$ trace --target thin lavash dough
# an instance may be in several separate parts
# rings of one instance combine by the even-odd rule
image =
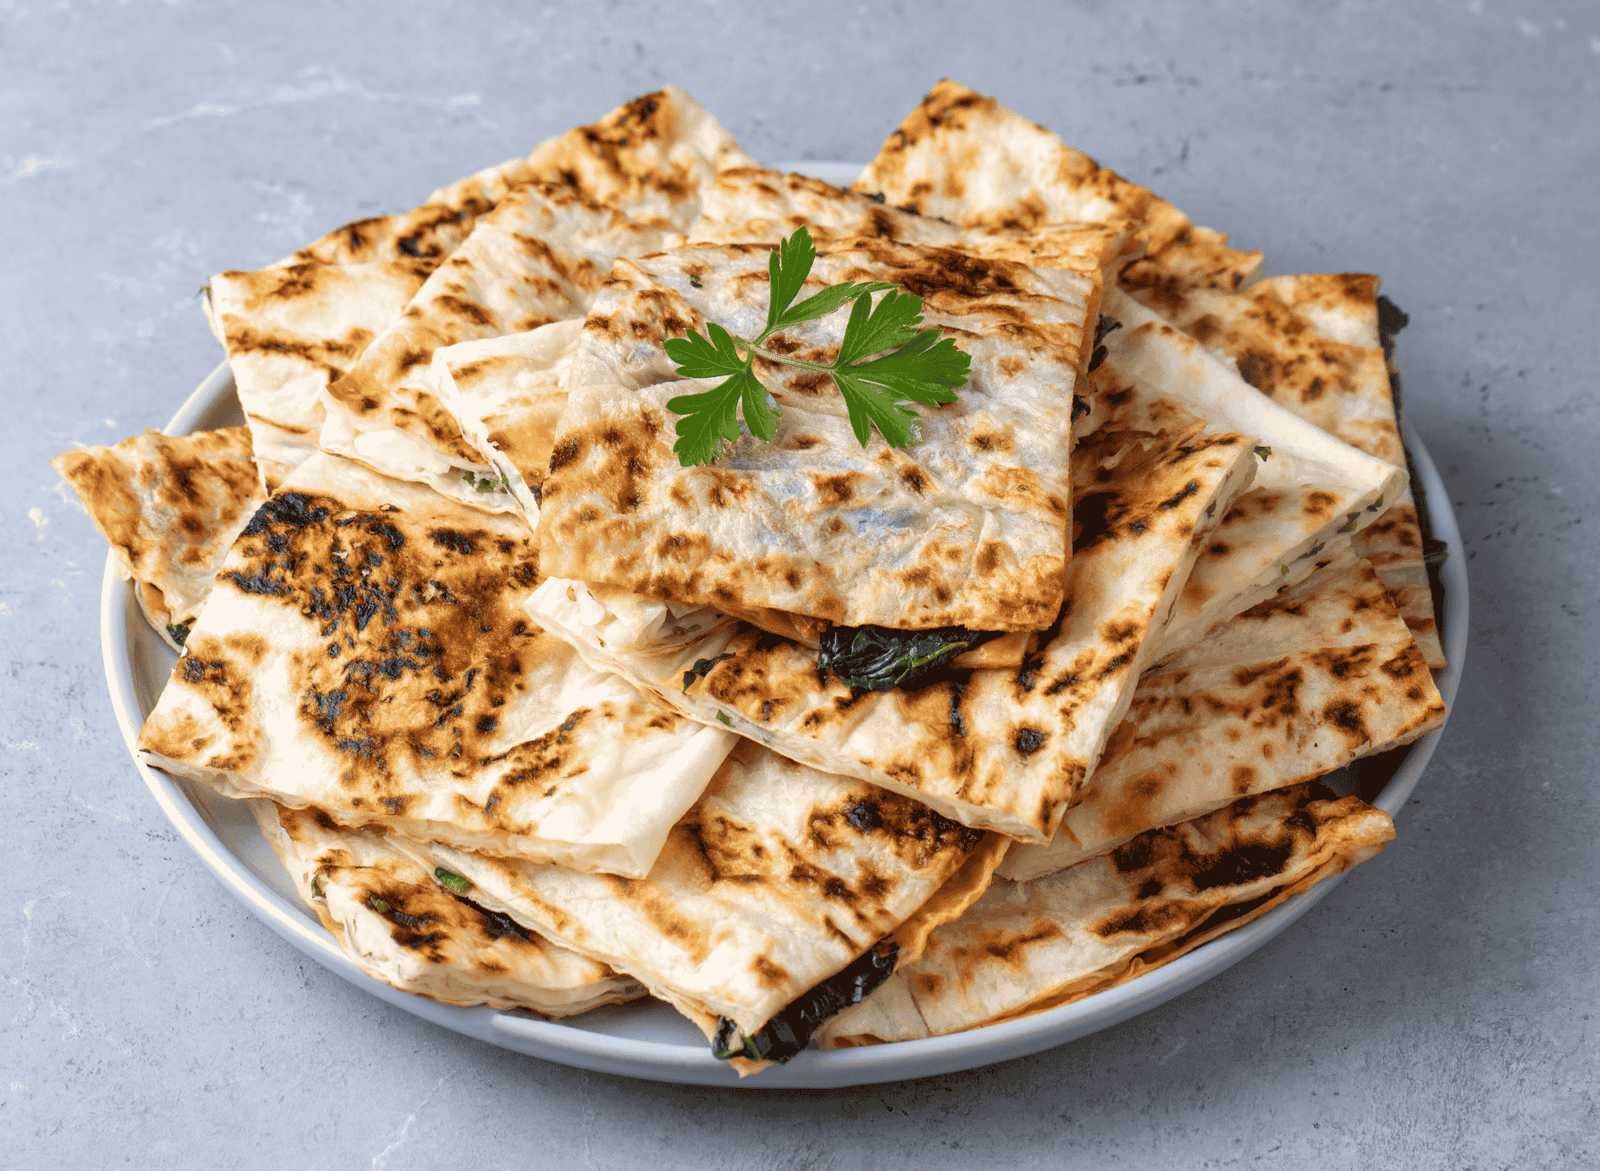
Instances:
[[[939,1036],[1026,1016],[1084,998],[1147,972],[1264,913],[1291,896],[1376,855],[1395,834],[1389,816],[1354,797],[1339,798],[1317,781],[1303,786],[1250,798],[1196,820],[1140,836],[1114,852],[1028,883],[995,882],[962,918],[935,930],[921,959],[899,970],[861,1003],[838,1014],[819,1032],[818,1045],[833,1048]]]
[[[817,259],[808,289],[855,280],[885,280],[922,295],[925,326],[956,331],[973,367],[954,404],[915,407],[922,440],[901,451],[873,433],[865,449],[853,433],[845,401],[821,375],[760,360],[755,370],[783,410],[771,443],[744,438],[709,466],[683,467],[673,449],[674,422],[665,401],[710,388],[706,380],[681,380],[660,343],[713,320],[741,336],[756,336],[766,317],[767,246],[698,244],[618,266],[585,323],[540,507],[541,554],[551,575],[616,585],[670,601],[767,608],[839,623],[921,628],[959,624],[982,630],[1042,630],[1054,617],[1068,542],[1072,397],[1082,360],[1091,283],[1077,274],[976,259],[948,250],[853,239]],[[780,331],[768,343],[820,362],[836,352],[848,318],[841,312]]]
[[[1049,846],[1019,845],[1005,860],[999,873],[1018,882],[1050,873],[1115,848],[1139,833],[1202,816],[1241,797],[1298,784],[1360,758],[1413,741],[1444,722],[1448,711],[1408,630],[1371,565],[1347,550],[1300,583],[1210,630],[1206,638],[1141,676],[1126,719],[1113,734],[1081,801],[1068,812]]]
[[[148,762],[232,796],[264,796],[293,807],[318,806],[344,824],[373,824],[478,850],[636,875],[646,874],[674,821],[694,801],[733,743],[731,733],[686,720],[612,675],[590,671],[566,645],[528,622],[521,606],[537,582],[537,558],[522,522],[468,509],[417,485],[394,481],[329,455],[304,463],[247,526],[223,566],[213,593],[137,743]]]
[[[237,427],[172,438],[151,429],[109,447],[95,446],[59,455],[50,463],[77,494],[96,527],[109,544],[122,578],[136,582],[137,596],[146,619],[169,645],[181,649],[166,628],[192,621],[204,605],[222,558],[264,497],[257,479],[248,428]]]
[[[698,720],[720,723],[815,767],[857,777],[924,802],[957,821],[1040,843],[1047,841],[1093,767],[1106,737],[1119,721],[1206,531],[1249,483],[1256,465],[1247,436],[1202,433],[1206,425],[1173,403],[1167,430],[1123,432],[1113,421],[1080,443],[1073,473],[1095,489],[1086,537],[1081,531],[1066,575],[1067,616],[1040,639],[1040,649],[1019,667],[976,669],[916,688],[857,694],[833,679],[819,683],[814,650],[755,631],[690,620],[694,608],[672,606],[674,635],[655,635],[648,649],[636,649],[615,634],[626,627],[606,617],[618,598],[577,581],[549,578],[529,599],[529,615],[573,644],[593,665],[616,671]]]
[[[599,963],[551,943],[534,933],[507,929],[507,923],[443,889],[432,874],[376,830],[341,827],[316,809],[290,810],[269,800],[249,799],[246,804],[303,898],[346,955],[366,973],[400,990],[459,1006],[486,1004],[499,1010],[526,1009],[554,1019],[645,996],[644,987]]]
[[[654,993],[701,1023],[725,1015],[751,1036],[793,999],[839,970],[913,916],[985,843],[986,835],[946,820],[916,802],[790,761],[750,741],[739,742],[698,801],[676,825],[649,876],[640,880],[475,855],[433,843],[402,841],[400,846],[429,865],[462,875],[473,884],[474,899],[561,944],[636,978]]]

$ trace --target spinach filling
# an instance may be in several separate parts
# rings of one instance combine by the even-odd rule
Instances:
[[[998,636],[998,632],[973,632],[960,625],[924,630],[901,630],[874,625],[854,627],[833,626],[821,637],[817,660],[818,677],[825,682],[830,672],[845,685],[862,691],[879,691],[914,686],[965,651]]]
[[[717,1033],[711,1045],[713,1056],[724,1060],[737,1056],[783,1063],[806,1048],[816,1030],[829,1019],[845,1008],[858,1003],[883,983],[894,970],[898,946],[889,942],[867,951],[838,973],[809,990],[773,1017],[752,1037],[743,1036],[734,1021],[724,1017],[719,1018]]]
[[[696,679],[705,677],[718,662],[735,657],[731,651],[712,658],[703,658],[696,661],[692,668],[683,674],[683,693],[687,695],[687,689]],[[724,717],[723,722],[728,722]]]

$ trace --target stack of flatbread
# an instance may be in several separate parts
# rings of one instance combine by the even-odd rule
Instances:
[[[670,86],[437,192],[412,212],[346,225],[271,267],[212,277],[206,310],[232,366],[249,427],[180,439],[151,434],[57,459],[133,580],[151,623],[184,650],[138,741],[150,763],[247,802],[301,894],[345,951],[373,977],[443,1001],[563,1015],[647,994],[676,1006],[742,1074],[801,1050],[944,1034],[1059,1006],[1150,970],[1377,852],[1394,833],[1387,815],[1314,779],[1436,728],[1447,714],[1429,670],[1442,665],[1371,276],[1256,277],[1262,261],[993,100],[943,81],[894,132],[852,190],[760,168],[687,93]],[[820,248],[803,295],[853,280],[900,287],[971,362],[953,403],[921,407],[911,446],[859,440],[829,379],[762,356],[753,367],[781,416],[770,442],[744,432],[708,464],[686,468],[672,449],[675,399],[716,385],[681,376],[662,343],[713,323],[752,338],[766,318],[772,248],[803,226]],[[843,312],[775,333],[767,351],[825,364],[841,349]]]

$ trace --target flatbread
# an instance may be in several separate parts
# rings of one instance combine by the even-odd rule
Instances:
[[[349,371],[371,341],[395,319],[437,265],[435,258],[336,264],[314,260],[278,265],[256,271],[230,271],[213,275],[206,289],[205,306],[214,335],[226,349],[239,400],[249,425],[262,484],[268,491],[275,490],[296,466],[315,453],[324,415],[319,396],[332,380]]]
[[[1084,290],[1092,310],[1098,305],[1099,289],[1092,280],[1129,247],[1131,229],[1093,225],[1071,225],[1032,237],[1006,232],[967,232],[953,225],[888,208],[867,197],[804,176],[751,167],[735,167],[719,172],[704,195],[703,214],[690,233],[691,243],[774,243],[804,224],[823,246],[860,236],[903,243],[957,246],[973,254],[1042,267],[1069,269],[1091,276]],[[521,335],[438,350],[432,375],[437,396],[456,419],[470,444],[492,460],[497,453],[506,458],[500,466],[525,515],[535,520],[553,445],[551,417],[565,400],[570,362],[566,326],[559,323]]]
[[[1141,234],[1146,244],[1146,254],[1123,269],[1119,283],[1126,292],[1155,296],[1195,288],[1242,289],[1257,280],[1265,254],[1259,250],[1239,250],[1229,247],[1230,235],[1194,223],[1185,213],[1163,198],[1153,197],[1144,218]]]
[[[712,243],[776,242],[805,225],[819,247],[859,237],[909,244],[955,248],[978,257],[1099,275],[1103,283],[1114,283],[1122,267],[1143,251],[1134,241],[1136,224],[1128,219],[1104,223],[1065,223],[1040,226],[1025,232],[995,226],[960,226],[949,221],[904,210],[857,191],[845,190],[807,176],[757,168],[733,168],[719,174],[705,195],[702,218],[690,229],[689,241]]]
[[[656,251],[682,237],[635,221],[564,186],[535,180],[519,185],[477,223],[471,236],[418,290],[392,325],[366,349],[355,367],[328,388],[323,403],[328,416],[318,441],[323,449],[359,461],[383,473],[428,484],[443,494],[492,511],[516,511],[506,492],[481,494],[464,476],[495,475],[485,455],[467,443],[457,423],[434,396],[430,365],[433,353],[442,346],[530,330],[553,321],[582,316],[617,257]]]
[[[599,963],[554,944],[508,919],[442,889],[431,872],[392,845],[380,831],[344,828],[316,809],[292,810],[264,800],[250,800],[247,805],[302,896],[348,957],[369,975],[404,991],[461,1006],[486,1004],[501,1010],[523,1009],[558,1018],[645,996],[644,987]]]
[[[324,420],[321,391],[352,369],[367,346],[394,323],[428,275],[466,240],[477,224],[517,184],[540,179],[633,211],[646,220],[692,221],[698,209],[694,186],[703,180],[699,152],[711,151],[726,166],[751,162],[685,91],[669,86],[626,104],[591,126],[579,127],[541,143],[530,155],[484,169],[435,191],[425,203],[407,212],[348,223],[262,271],[219,273],[209,284],[204,306],[214,334],[226,349],[254,440],[265,488],[272,491],[292,469],[315,452]]]
[[[935,931],[921,960],[897,970],[879,990],[833,1019],[817,1036],[821,1048],[836,1048],[937,1036],[1011,1020],[1070,1003],[1152,970],[1268,911],[1290,897],[1377,854],[1394,835],[1391,818],[1354,797],[1337,798],[1325,785],[1316,783],[1248,799],[1200,819],[1142,835],[1114,852],[1023,885],[998,881],[958,920]]]
[[[1195,341],[1116,289],[1106,296],[1106,311],[1123,324],[1104,339],[1109,356],[1094,375],[1099,403],[1126,400],[1118,410],[1136,415],[1146,409],[1140,404],[1175,399],[1217,429],[1252,435],[1259,449],[1254,488],[1234,503],[1199,556],[1162,636],[1162,657],[1198,639],[1213,624],[1240,612],[1310,574],[1317,558],[1375,520],[1387,499],[1391,502],[1406,484],[1405,470],[1356,450],[1257,393]]]
[[[684,89],[671,84],[627,102],[592,125],[577,127],[540,145],[528,158],[528,177],[561,184],[663,231],[684,232],[699,217],[702,194],[717,172],[733,167],[756,165],[721,124]]]
[[[1062,222],[1100,223],[1143,219],[1150,204],[1151,194],[1070,147],[1052,133],[969,88],[947,79],[938,83],[889,137],[853,187],[856,191],[883,198],[886,204],[951,221],[959,226],[1027,231]]]
[[[584,323],[582,318],[572,318],[520,332],[443,347],[434,352],[430,377],[438,400],[457,422],[466,441],[488,460],[493,470],[488,491],[507,491],[529,524],[536,524],[560,415],[566,407],[568,375]]]
[[[889,280],[922,297],[926,325],[955,334],[973,362],[968,384],[943,408],[918,407],[923,441],[900,451],[875,434],[864,449],[853,435],[844,399],[824,376],[759,360],[755,369],[784,411],[772,442],[742,441],[712,465],[685,469],[672,449],[674,430],[668,399],[706,389],[719,380],[679,380],[660,342],[713,319],[741,336],[758,334],[766,315],[769,248],[745,245],[695,245],[618,266],[585,324],[539,512],[541,555],[551,575],[616,585],[674,602],[764,607],[848,625],[872,624],[915,629],[961,624],[977,630],[1032,630],[1048,626],[1060,604],[1070,497],[1067,463],[1073,392],[1082,358],[1089,282],[1075,274],[974,259],[959,252],[857,239],[818,257],[808,289],[855,280]],[[842,312],[783,331],[767,343],[822,361],[835,354],[848,317]]]
[[[1413,494],[1409,485],[1390,508],[1385,510],[1378,520],[1356,535],[1352,543],[1353,550],[1370,561],[1389,590],[1391,598],[1432,670],[1442,670],[1449,664],[1441,642],[1432,589],[1424,556],[1423,539]]]
[[[682,241],[681,232],[698,216],[701,192],[719,169],[752,162],[713,118],[683,90],[670,87],[624,106],[593,126],[578,128],[534,150],[525,172],[406,307],[403,315],[328,392],[321,446],[390,475],[422,482],[475,507],[508,512],[518,509],[510,491],[479,493],[484,476],[495,477],[489,454],[473,447],[434,393],[428,361],[440,346],[523,331],[554,321],[582,316],[617,257],[641,255]]]
[[[351,265],[367,263],[425,261],[434,266],[446,259],[469,235],[477,217],[488,213],[515,183],[529,174],[529,160],[517,157],[465,177],[433,192],[423,204],[407,212],[363,219],[343,225],[278,262],[275,267],[309,264]]]
[[[1207,530],[1251,480],[1256,462],[1246,436],[1202,433],[1206,426],[1173,403],[1167,430],[1121,430],[1113,421],[1080,444],[1074,463],[1077,531],[1060,616],[1022,667],[953,672],[913,689],[856,693],[833,678],[819,680],[814,650],[757,631],[690,633],[688,627],[705,622],[688,607],[675,607],[651,629],[686,633],[653,641],[645,654],[631,651],[622,624],[605,617],[616,600],[581,583],[552,577],[530,598],[529,613],[538,623],[567,639],[594,665],[617,671],[697,719],[720,722],[795,759],[914,797],[964,824],[992,829],[1025,841],[1046,842],[1094,766],[1106,736],[1120,722],[1138,676]]]
[[[1393,372],[1380,340],[1377,298],[1378,276],[1348,273],[1270,277],[1238,294],[1205,289],[1165,290],[1159,297],[1137,294],[1148,304],[1239,368],[1240,375],[1277,403],[1360,450],[1400,467],[1407,464],[1398,424],[1398,404],[1391,389]],[[1422,551],[1422,538],[1412,491],[1408,485],[1385,497],[1387,508],[1352,539],[1362,554],[1371,560],[1388,586],[1432,668],[1445,666]]]
[[[726,1016],[752,1037],[777,1012],[895,930],[957,873],[985,838],[911,801],[854,780],[818,772],[743,740],[730,754],[700,800],[676,825],[647,879],[627,879],[484,857],[429,843],[404,842],[403,847],[425,862],[468,878],[474,900],[549,938],[630,975],[702,1024]]]
[[[214,335],[225,348],[252,435],[263,485],[273,491],[294,468],[315,453],[324,418],[321,391],[352,368],[371,341],[390,326],[432,271],[466,239],[478,217],[489,212],[528,165],[519,158],[466,177],[433,193],[425,203],[407,212],[345,224],[264,270],[220,272],[209,280],[203,305]]]
[[[375,825],[493,853],[636,875],[646,874],[671,826],[699,794],[732,743],[731,734],[686,720],[613,677],[587,670],[565,644],[527,623],[521,605],[537,583],[537,559],[522,523],[469,510],[418,486],[392,481],[326,454],[306,462],[256,514],[226,558],[211,597],[137,743],[147,762],[231,796],[269,797],[291,807],[319,806],[344,825]]]
[[[999,873],[1018,881],[1051,873],[1113,849],[1139,833],[1202,816],[1241,797],[1283,788],[1332,771],[1353,760],[1406,744],[1443,723],[1448,711],[1405,624],[1395,611],[1384,585],[1368,563],[1347,552],[1296,586],[1211,629],[1204,640],[1141,676],[1126,718],[1110,741],[1081,801],[1069,811],[1049,846],[1022,845],[1011,852]]]
[[[1274,401],[1348,443],[1391,464],[1405,465],[1383,353],[1374,334],[1371,346],[1334,340],[1323,335],[1309,318],[1295,311],[1281,294],[1294,288],[1303,278],[1267,278],[1240,292],[1196,288],[1176,297],[1143,301],[1173,324],[1234,361],[1242,378]],[[1375,291],[1375,277],[1349,274],[1349,297]]]
[[[192,622],[206,602],[218,566],[264,496],[257,481],[248,428],[237,427],[173,438],[151,430],[108,447],[91,447],[59,455],[50,463],[77,494],[101,535],[109,542],[122,577],[138,582],[138,597],[148,622],[174,647],[180,642],[169,628]]]
[[[515,184],[531,179],[558,182],[610,206],[627,210],[634,219],[681,231],[698,215],[697,191],[718,168],[752,163],[721,127],[684,89],[669,85],[623,104],[595,123],[576,127],[541,143],[525,158],[517,157],[464,178],[434,192],[423,205],[408,212],[356,221],[333,231],[278,263],[285,264],[314,262],[338,264],[417,259],[443,261],[468,237],[476,218],[490,211]]]
[[[1132,287],[1157,285],[1241,287],[1253,279],[1262,259],[1261,252],[1241,252],[1225,247],[1229,236],[1197,225],[1179,209],[1064,143],[1062,139],[990,98],[948,79],[941,81],[888,139],[853,188],[895,206],[951,221],[964,228],[994,228],[1031,233],[1048,226],[1070,222],[1101,224],[1136,221],[1144,256],[1124,270],[1123,278]]]
[[[1379,328],[1378,277],[1365,274],[1304,274],[1265,281],[1283,302],[1325,338],[1352,346],[1383,351],[1386,375],[1380,384],[1373,372],[1362,378],[1332,430],[1347,442],[1377,455],[1394,450],[1400,412],[1399,375],[1394,359],[1392,335],[1385,340]],[[1448,663],[1439,635],[1432,591],[1424,558],[1423,538],[1413,491],[1409,485],[1377,521],[1357,534],[1353,543],[1361,555],[1372,561],[1432,669],[1441,671]]]

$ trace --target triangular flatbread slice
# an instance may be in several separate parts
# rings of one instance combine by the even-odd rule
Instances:
[[[527,165],[520,157],[464,178],[433,193],[425,203],[411,211],[348,223],[266,269],[218,273],[207,284],[203,306],[214,335],[227,352],[241,406],[251,429],[263,486],[273,491],[294,468],[315,453],[324,415],[320,394],[329,384],[350,370],[373,339],[386,330],[431,273],[470,233],[477,218],[489,212]]]
[[[626,879],[474,855],[431,843],[401,843],[413,855],[469,880],[474,902],[505,914],[548,938],[633,977],[704,1025],[726,1016],[750,1037],[789,1003],[895,931],[951,880],[986,837],[947,820],[917,803],[851,779],[822,773],[741,741],[698,801],[675,826],[648,878]]]
[[[1309,318],[1297,312],[1284,297],[1302,278],[1267,278],[1240,292],[1196,288],[1158,303],[1143,302],[1207,347],[1228,356],[1246,382],[1289,410],[1365,452],[1402,467],[1405,457],[1398,430],[1383,353],[1374,334],[1371,345],[1341,342],[1323,335]],[[1351,296],[1373,291],[1376,278],[1350,274]]]
[[[1357,534],[1352,543],[1353,551],[1370,561],[1390,593],[1391,598],[1431,669],[1442,670],[1449,664],[1441,640],[1414,495],[1409,486],[1377,520]]]
[[[1401,406],[1398,371],[1393,349],[1394,335],[1407,321],[1392,305],[1387,332],[1380,330],[1379,277],[1363,274],[1303,274],[1269,279],[1267,283],[1289,308],[1306,320],[1325,338],[1353,346],[1384,351],[1386,378],[1380,383],[1371,375],[1361,378],[1353,396],[1366,406],[1348,404],[1334,433],[1374,455],[1393,450]],[[1408,485],[1379,519],[1356,535],[1353,543],[1360,554],[1370,560],[1385,583],[1431,669],[1440,670],[1448,665],[1440,637],[1425,555],[1424,542],[1413,489]],[[1389,425],[1384,425],[1384,410],[1390,411]]]
[[[623,623],[608,617],[617,600],[584,584],[551,578],[530,599],[529,612],[537,621],[571,641],[593,663],[618,672],[700,720],[718,721],[795,759],[914,797],[953,819],[1025,840],[1046,842],[1097,760],[1105,738],[1121,719],[1136,680],[1207,530],[1251,480],[1256,461],[1246,436],[1202,433],[1205,425],[1172,404],[1168,430],[1121,430],[1114,419],[1080,444],[1074,463],[1077,531],[1060,616],[1021,667],[956,671],[908,690],[858,692],[832,678],[820,679],[814,650],[758,631],[692,633],[708,621],[691,607],[664,606],[644,654],[628,647]]]
[[[1263,254],[1228,249],[1226,235],[1197,225],[1179,209],[1064,143],[1058,136],[987,97],[948,79],[941,81],[887,139],[854,188],[889,204],[951,221],[964,228],[995,228],[1032,233],[1043,227],[1068,222],[1109,224],[1121,220],[1137,221],[1145,255],[1125,271],[1124,279],[1138,285],[1175,284],[1184,287],[1200,284],[1237,288],[1253,279]]]
[[[207,286],[204,305],[214,334],[226,350],[240,404],[250,428],[262,485],[273,491],[297,466],[315,453],[324,415],[319,396],[329,383],[350,370],[373,339],[388,327],[438,264],[435,258],[335,264],[312,259],[253,271],[230,271],[214,275]]]
[[[1053,133],[965,86],[945,78],[936,85],[891,135],[854,185],[856,191],[883,198],[886,204],[941,218],[963,227],[990,227],[1023,232],[1062,222],[1104,223],[1122,219],[1141,220],[1148,210],[1151,194],[1070,147]]]
[[[476,491],[479,478],[498,479],[487,459],[467,442],[457,423],[434,395],[430,364],[435,350],[460,342],[526,331],[554,321],[581,316],[618,257],[653,252],[682,238],[641,223],[559,185],[531,180],[512,189],[490,213],[479,219],[469,239],[423,283],[391,326],[368,346],[351,370],[328,388],[323,404],[328,416],[318,441],[324,450],[350,458],[389,475],[428,484],[447,496],[493,511],[516,511],[516,504],[503,489],[486,495]]]
[[[274,268],[314,263],[337,265],[422,261],[434,266],[446,259],[469,235],[477,217],[490,211],[514,183],[529,175],[529,160],[517,157],[465,177],[433,192],[424,203],[410,211],[353,221],[334,230],[277,263]],[[537,150],[547,150],[561,139],[551,139]]]
[[[523,1009],[558,1018],[645,996],[644,987],[604,965],[554,944],[507,917],[472,904],[464,880],[451,876],[461,895],[445,890],[432,872],[395,847],[382,832],[342,827],[318,809],[292,810],[265,800],[250,800],[249,808],[301,895],[345,953],[367,974],[402,990],[459,1006],[486,1004],[501,1010]]]
[[[537,582],[537,558],[522,522],[469,510],[421,487],[387,479],[325,454],[306,462],[254,516],[225,560],[209,601],[137,743],[146,760],[176,775],[204,782],[227,796],[266,796],[292,807],[319,806],[343,824],[379,826],[493,853],[637,875],[647,872],[671,825],[701,792],[734,738],[684,719],[614,677],[587,670],[565,644],[528,623],[521,606]]]
[[[1200,819],[1142,835],[1107,855],[1027,883],[996,882],[961,918],[933,932],[922,958],[895,972],[876,992],[826,1025],[817,1039],[821,1048],[836,1048],[939,1036],[1019,1018],[1076,1001],[1155,969],[1270,910],[1288,898],[1377,854],[1394,835],[1391,818],[1354,797],[1337,798],[1325,785],[1316,783],[1248,799]]]
[[[509,492],[528,523],[536,524],[560,417],[566,406],[570,367],[579,342],[584,319],[575,318],[543,325],[532,330],[442,347],[434,352],[430,376],[437,399],[459,424],[465,440],[488,460],[494,472],[488,482],[478,476],[475,492]]]
[[[1024,231],[992,226],[961,226],[944,219],[909,212],[857,191],[841,189],[814,178],[758,168],[732,168],[719,174],[705,196],[702,218],[690,231],[689,241],[711,243],[776,242],[804,225],[821,248],[832,242],[862,237],[899,243],[954,248],[982,258],[1007,260],[1031,266],[1100,274],[1104,283],[1114,283],[1122,266],[1143,251],[1133,240],[1137,225],[1132,220],[1116,219],[1106,223],[1059,223]]]
[[[535,150],[518,180],[406,307],[403,315],[328,392],[321,446],[390,475],[432,484],[437,490],[480,508],[513,512],[517,507],[508,487],[485,495],[477,487],[497,479],[487,453],[476,451],[435,395],[428,362],[440,346],[532,329],[545,323],[583,315],[596,289],[619,256],[637,256],[678,242],[699,213],[701,193],[719,169],[752,163],[727,132],[684,91],[669,87],[620,108],[593,126],[575,129]]]
[[[109,543],[123,578],[136,581],[139,603],[149,623],[176,649],[208,597],[218,566],[264,496],[257,480],[248,428],[238,427],[173,438],[152,430],[109,447],[91,447],[57,456],[51,464],[73,488],[100,533]]]
[[[593,125],[578,127],[544,142],[530,154],[468,176],[434,192],[425,203],[411,211],[353,222],[333,231],[262,271],[221,273],[210,281],[204,306],[214,334],[227,351],[242,405],[252,430],[264,485],[272,491],[293,468],[315,453],[325,414],[320,392],[352,369],[368,344],[392,325],[428,275],[453,253],[515,185],[532,180],[550,182],[662,226],[687,225],[697,213],[703,154],[721,152],[727,166],[751,162],[692,98],[676,87],[668,86],[627,103]]]
[[[1398,427],[1398,403],[1390,386],[1395,376],[1379,335],[1378,277],[1367,274],[1304,274],[1266,278],[1239,294],[1205,289],[1168,290],[1159,300],[1136,294],[1175,324],[1236,365],[1242,377],[1281,406],[1370,455],[1402,467],[1407,462]],[[1361,527],[1353,540],[1360,553],[1370,559],[1390,589],[1431,668],[1442,668],[1446,662],[1438,635],[1414,498],[1409,484],[1385,497],[1381,515]]]
[[[1125,721],[1111,738],[1082,800],[1069,811],[1049,846],[1019,845],[1007,858],[1000,873],[1016,881],[1039,877],[1111,850],[1139,833],[1202,816],[1235,800],[1315,778],[1358,758],[1407,744],[1444,722],[1447,711],[1411,636],[1370,565],[1347,551],[1296,586],[1209,630],[1205,639],[1141,676]]]
[[[674,417],[664,405],[677,395],[708,389],[714,381],[679,380],[661,342],[712,320],[741,333],[766,317],[769,248],[749,245],[695,245],[619,265],[584,326],[540,509],[541,556],[550,575],[615,585],[678,603],[764,607],[848,625],[872,624],[915,629],[961,624],[977,630],[1027,630],[1048,627],[1060,603],[1071,493],[1067,457],[1091,282],[1080,275],[973,258],[957,252],[857,239],[818,257],[808,289],[855,280],[893,282],[922,297],[925,324],[954,334],[972,362],[970,378],[950,405],[918,408],[922,440],[903,450],[889,447],[875,432],[864,449],[854,436],[845,399],[823,375],[759,360],[755,370],[783,410],[772,442],[743,439],[711,465],[685,468],[673,451]],[[847,314],[837,313],[775,334],[768,344],[824,362],[837,353]]]
[[[1198,558],[1162,636],[1161,656],[1168,655],[1199,638],[1212,624],[1236,614],[1309,575],[1317,557],[1376,519],[1386,500],[1392,501],[1406,483],[1406,471],[1343,443],[1253,390],[1198,343],[1116,289],[1106,295],[1106,311],[1123,324],[1104,338],[1108,356],[1095,375],[1097,409],[1119,401],[1123,412],[1137,414],[1170,396],[1218,429],[1253,435],[1259,462],[1253,487],[1224,515]]]

